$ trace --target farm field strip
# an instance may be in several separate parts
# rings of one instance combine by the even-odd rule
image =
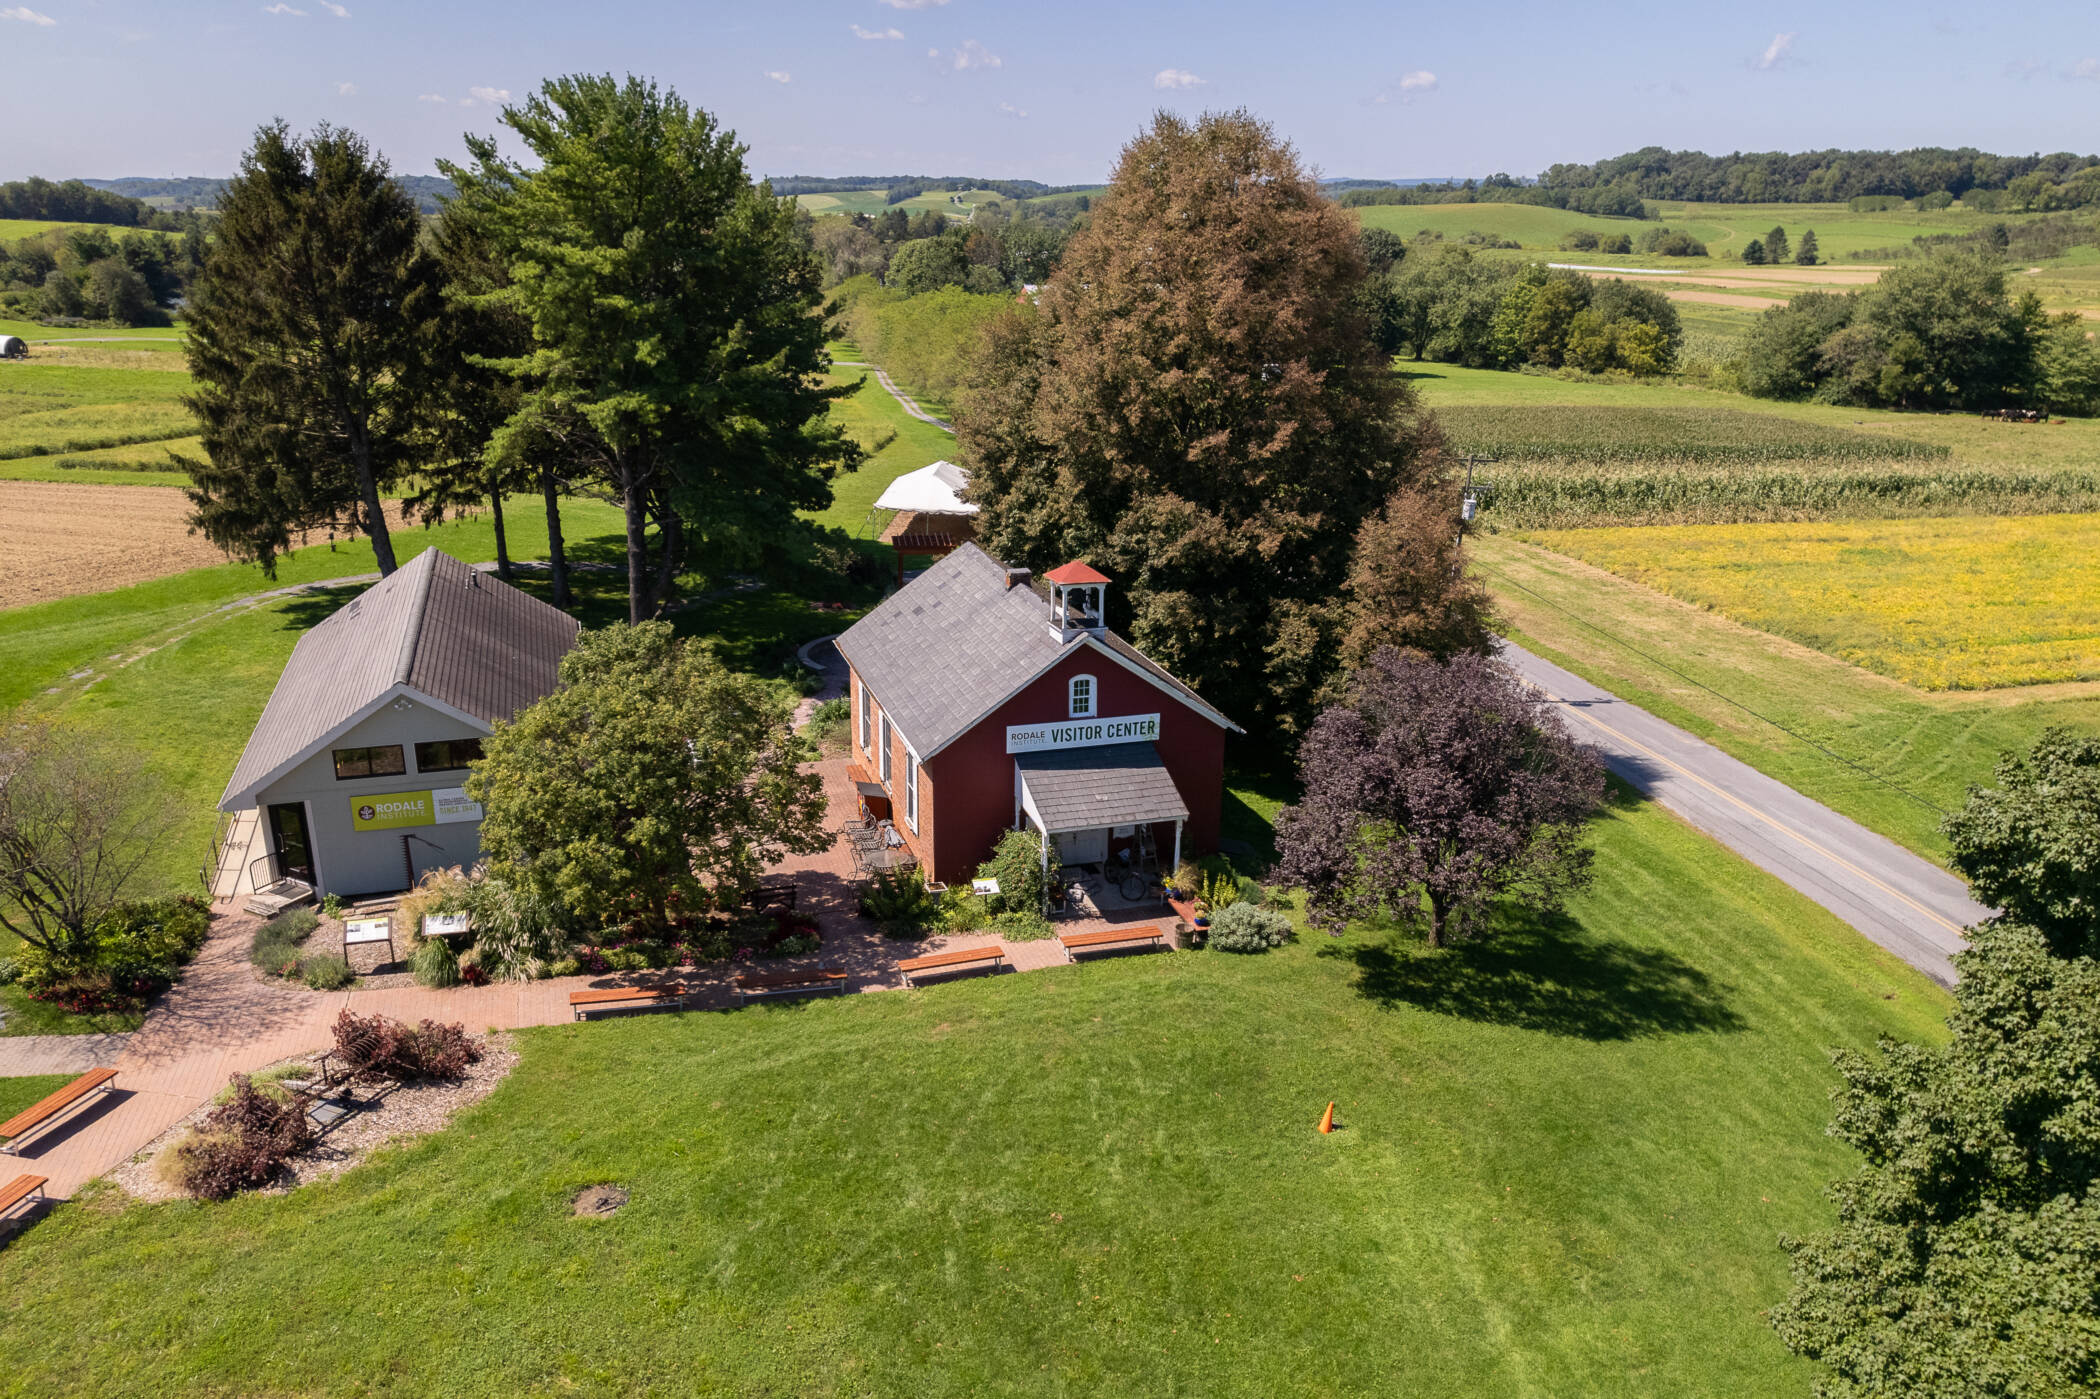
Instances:
[[[2038,515],[2008,519],[1965,517],[1902,520],[1537,531],[1525,538],[1668,594],[1925,690],[1977,690],[2100,679],[2100,544],[2100,515]]]

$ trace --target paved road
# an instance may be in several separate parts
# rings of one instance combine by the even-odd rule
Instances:
[[[1612,771],[1673,813],[1825,907],[1868,937],[1945,986],[1956,980],[1950,957],[1966,945],[1961,930],[1989,915],[1959,878],[1716,748],[1521,648],[1504,644],[1503,657],[1530,683],[1562,706],[1576,734],[1598,748]]]

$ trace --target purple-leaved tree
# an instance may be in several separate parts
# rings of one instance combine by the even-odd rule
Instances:
[[[1560,718],[1499,661],[1465,654],[1440,663],[1384,647],[1351,678],[1347,699],[1323,711],[1300,747],[1303,800],[1278,814],[1279,876],[1307,890],[1311,920],[1337,934],[1348,919],[1382,910],[1423,925],[1431,947],[1480,933],[1485,911],[1497,899],[1512,899],[1535,909],[1552,910],[1590,879],[1591,852],[1579,843],[1583,824],[1600,802],[1604,772],[1592,753],[1575,742]]]

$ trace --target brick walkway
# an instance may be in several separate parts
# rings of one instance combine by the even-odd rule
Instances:
[[[76,1117],[24,1145],[18,1168],[50,1177],[47,1193],[62,1198],[124,1161],[223,1088],[229,1076],[327,1046],[340,1011],[462,1023],[470,1029],[506,1029],[571,1022],[570,992],[588,987],[679,980],[696,989],[692,1004],[704,1009],[727,1009],[735,1003],[729,978],[744,968],[732,965],[630,976],[580,977],[435,990],[412,986],[319,993],[257,976],[246,957],[257,920],[228,903],[215,906],[213,932],[198,957],[115,1056],[116,1090]],[[848,972],[850,992],[879,991],[898,987],[897,960],[937,950],[1001,943],[1014,971],[1032,971],[1068,963],[1056,938],[1012,943],[989,933],[911,942],[884,939],[857,915],[857,889],[850,856],[840,845],[817,855],[791,858],[777,869],[797,876],[799,907],[818,916],[824,947],[799,962],[840,967]],[[819,762],[835,827],[855,809],[844,759]],[[1172,913],[1131,911],[1100,919],[1062,921],[1059,931],[1080,932],[1153,922],[1172,931]]]

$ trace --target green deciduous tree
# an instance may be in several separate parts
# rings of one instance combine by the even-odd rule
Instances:
[[[200,420],[204,459],[180,459],[191,478],[192,523],[222,549],[274,571],[274,561],[299,530],[341,528],[370,535],[382,575],[396,568],[381,493],[417,465],[427,449],[433,399],[431,328],[442,309],[434,263],[421,245],[421,221],[412,202],[360,136],[324,125],[302,140],[280,122],[263,127],[223,194],[209,249],[185,307],[186,351],[197,391],[186,401]]]
[[[1964,806],[1945,821],[1953,863],[1968,878],[1978,899],[2005,910],[2006,917],[2037,929],[2061,955],[2100,955],[2100,817],[2100,740],[2055,727],[2042,733],[2028,754],[2005,754],[1996,766],[1994,788],[1972,787]]]
[[[591,927],[631,922],[655,932],[680,915],[739,904],[767,866],[790,853],[813,853],[829,844],[821,781],[800,766],[807,753],[790,728],[791,704],[762,682],[727,671],[702,644],[680,642],[666,623],[651,622],[585,633],[560,666],[561,688],[494,732],[467,786],[486,811],[480,834],[492,874],[539,901],[565,909]]]
[[[1041,295],[1039,314],[1017,311],[995,323],[957,423],[988,550],[1039,569],[1082,557],[1117,578],[1118,622],[1150,654],[1240,721],[1300,722],[1331,673],[1346,609],[1341,599],[1359,529],[1398,489],[1436,475],[1432,429],[1368,332],[1358,297],[1366,272],[1353,218],[1324,198],[1293,150],[1244,111],[1188,121],[1164,112],[1124,151],[1112,182]]]
[[[1771,1317],[1787,1345],[1829,1367],[1818,1390],[1832,1399],[2024,1399],[2091,1394],[2100,1383],[2100,966],[2090,957],[2060,958],[2039,931],[2008,921],[1980,927],[1961,956],[1948,1045],[1935,1049],[1884,1042],[1877,1060],[1848,1050],[1835,1056],[1843,1078],[1831,1131],[1866,1157],[1860,1172],[1832,1187],[1839,1223],[1821,1234],[1786,1241],[1795,1283]]]
[[[948,287],[962,285],[970,266],[960,239],[946,237],[913,240],[900,246],[891,258],[886,275],[887,283],[912,296]]]
[[[588,432],[595,444],[575,456],[594,461],[625,511],[630,620],[648,617],[665,602],[690,548],[716,570],[762,564],[801,528],[795,512],[827,506],[834,472],[858,465],[860,450],[828,416],[829,404],[858,386],[827,386],[821,269],[797,232],[795,204],[749,182],[738,142],[706,113],[642,80],[579,75],[552,80],[502,117],[536,163],[505,160],[492,138],[469,138],[470,166],[441,165],[481,214],[510,282],[498,295],[532,327],[532,352],[504,362],[524,389],[512,421],[522,427]],[[651,580],[648,529],[659,530],[655,575]]]

